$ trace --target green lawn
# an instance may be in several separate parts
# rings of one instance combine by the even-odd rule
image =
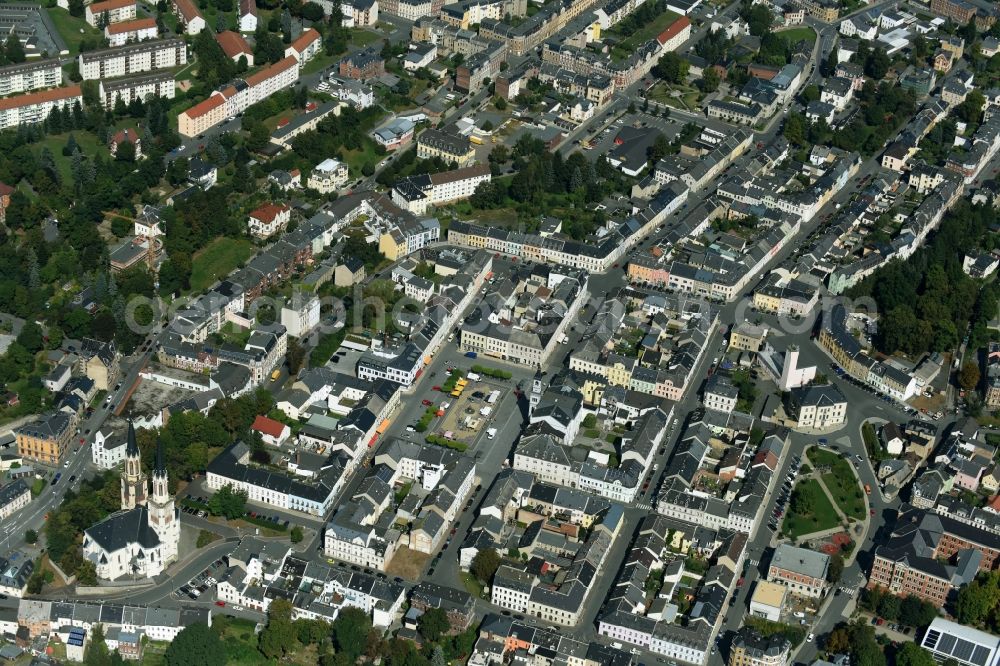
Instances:
[[[66,43],[71,54],[79,53],[79,44],[85,36],[98,37],[102,35],[100,31],[86,23],[82,17],[78,18],[70,15],[68,11],[58,8],[53,8],[48,10],[57,31]]]
[[[616,44],[611,54],[613,59],[624,60],[634,53],[641,45],[660,34],[666,28],[679,18],[679,15],[667,10],[653,21],[623,40]],[[609,36],[614,37],[616,33],[611,29]]]
[[[339,57],[335,55],[328,55],[322,49],[318,54],[303,67],[301,71],[303,75],[319,72],[339,61]]]
[[[799,483],[795,492],[802,492],[808,497],[808,503],[811,508],[808,514],[797,513],[791,509],[791,503],[782,527],[783,533],[793,539],[803,535],[836,527],[839,523],[839,519],[833,506],[815,479],[809,479]]]
[[[366,46],[382,38],[380,35],[369,30],[357,29],[351,33],[350,43],[357,46]]]
[[[71,158],[62,154],[70,133],[65,133],[56,135],[48,135],[35,146],[39,146],[38,153],[41,153],[42,148],[47,148],[52,154],[57,167],[64,183],[72,181],[71,166]],[[84,131],[72,132],[82,153],[87,156],[91,157],[98,151],[102,152],[104,157],[108,157],[107,147],[102,146],[94,134]]]
[[[365,137],[362,144],[362,148],[357,150],[351,150],[341,149],[341,154],[342,158],[348,165],[351,177],[360,177],[365,164],[370,162],[373,166],[377,166],[378,162],[385,158],[385,156],[377,154],[375,149],[376,145],[370,138]]]
[[[789,43],[789,45],[794,45],[800,41],[805,40],[811,44],[815,42],[816,38],[816,33],[811,27],[797,27],[786,30],[783,30],[777,33]]]
[[[863,491],[859,486],[852,466],[842,456],[813,446],[808,453],[809,460],[818,468],[823,467],[829,467],[829,471],[822,473],[823,482],[835,500],[840,509],[846,516],[861,520],[865,517],[865,503]]]
[[[200,293],[217,280],[223,277],[233,270],[237,265],[246,261],[253,253],[253,246],[249,240],[220,237],[195,254],[192,260],[191,288],[193,292]]]

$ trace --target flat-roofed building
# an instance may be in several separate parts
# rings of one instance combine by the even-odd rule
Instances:
[[[44,88],[56,87],[62,83],[62,71],[60,62],[56,59],[46,59],[27,62],[0,67],[0,96],[4,96],[22,93]]]

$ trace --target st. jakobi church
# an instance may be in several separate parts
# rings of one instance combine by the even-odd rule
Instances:
[[[83,556],[95,564],[97,575],[100,579],[114,580],[127,575],[139,578],[149,578],[162,573],[168,564],[177,559],[180,534],[179,516],[174,501],[168,490],[168,477],[163,458],[162,445],[158,441],[155,466],[152,472],[152,493],[148,495],[148,478],[142,470],[140,452],[136,442],[134,427],[130,421],[128,429],[124,470],[121,475],[121,494],[122,510],[111,515],[85,531],[83,546]]]

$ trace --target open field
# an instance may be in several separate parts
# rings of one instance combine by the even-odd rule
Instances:
[[[816,33],[811,27],[803,26],[780,31],[775,33],[785,39],[792,46],[800,41],[805,40],[811,44],[815,42],[817,37]]]
[[[240,264],[246,261],[254,253],[250,240],[219,237],[195,254],[192,261],[191,289],[195,292],[203,292],[213,283],[230,272]]]
[[[72,16],[68,11],[58,8],[49,9],[49,15],[59,34],[65,42],[71,54],[79,54],[79,46],[84,37],[100,38],[102,34],[99,30],[87,24],[84,18]]]

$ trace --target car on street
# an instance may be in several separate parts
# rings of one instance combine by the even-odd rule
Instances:
[[[806,639],[808,643],[812,643],[813,642],[815,638],[815,634],[810,632]]]

